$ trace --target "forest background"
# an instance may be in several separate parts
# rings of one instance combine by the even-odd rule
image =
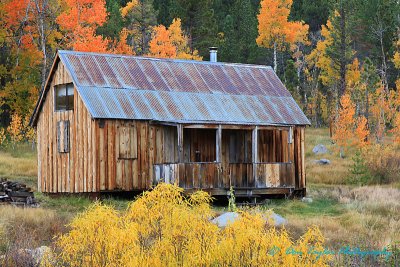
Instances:
[[[400,60],[400,3],[394,0],[255,0],[131,0],[3,0],[0,6],[0,145],[13,145],[25,140],[34,143],[35,133],[29,126],[29,120],[39,95],[43,88],[57,49],[125,54],[143,56],[203,60],[209,60],[209,46],[217,46],[219,61],[271,65],[315,127],[329,127],[331,136],[341,157],[345,157],[348,147],[362,148],[372,144],[383,144],[388,135],[395,143],[400,142],[400,96],[398,92]]]
[[[272,201],[263,208],[273,209],[287,218],[289,233],[296,239],[301,237],[310,226],[317,225],[325,237],[327,247],[339,249],[342,245],[358,246],[362,243],[365,250],[388,248],[395,252],[392,261],[397,263],[400,253],[398,247],[400,220],[400,75],[400,2],[393,0],[141,0],[0,0],[0,176],[24,182],[35,189],[37,178],[37,152],[26,143],[35,144],[35,132],[29,125],[29,120],[41,92],[58,49],[181,59],[209,60],[209,46],[218,46],[218,61],[271,65],[311,122],[313,128],[307,128],[306,137],[307,190],[314,201],[309,203],[298,201]],[[77,214],[93,204],[89,200],[72,196],[54,200],[40,193],[35,193],[43,208],[23,210],[10,207],[3,208],[0,223],[0,253],[7,255],[5,259],[15,263],[21,249],[53,244],[55,235],[68,232],[65,226]],[[330,151],[322,156],[332,163],[328,165],[317,164],[321,156],[311,150],[318,144],[324,144]],[[242,248],[248,249],[247,242],[264,240],[264,236],[246,227],[257,239],[253,240],[244,235]],[[125,211],[128,204],[125,200],[103,200]],[[185,221],[193,223],[192,214],[202,214],[195,210],[189,212],[184,205]],[[111,210],[101,208],[94,218],[108,218]],[[90,217],[77,216],[89,224],[98,222]],[[105,238],[114,249],[114,236],[110,233]],[[243,253],[227,251],[227,255],[234,257]],[[361,257],[361,266],[370,265]],[[120,234],[111,227],[107,231]],[[105,255],[101,246],[98,255]],[[180,235],[180,231],[166,231]]]

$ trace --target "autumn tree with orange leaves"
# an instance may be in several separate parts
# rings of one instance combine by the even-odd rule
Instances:
[[[309,27],[304,22],[296,21],[288,21],[293,0],[261,0],[261,7],[258,16],[258,30],[259,34],[256,40],[258,45],[269,48],[273,48],[274,56],[274,70],[277,71],[277,50],[285,50],[287,45],[292,46],[298,43],[303,43],[307,42],[308,30]]]
[[[188,37],[184,35],[181,26],[181,20],[178,18],[174,19],[172,23],[168,29],[163,25],[159,25],[155,27],[152,38],[149,44],[149,56],[164,58],[172,58],[187,59],[200,60],[203,58],[198,55],[198,50],[191,52],[188,43]]]
[[[47,75],[47,71],[51,63],[48,59],[48,55],[52,50],[56,48],[57,41],[62,38],[55,20],[57,13],[60,8],[60,3],[56,0],[3,0],[0,9],[0,14],[2,10],[0,22],[0,27],[4,29],[7,37],[6,42],[12,48],[16,66],[23,64],[26,59],[30,61],[29,67],[37,64],[41,71],[41,86],[42,88]]]
[[[96,34],[96,29],[105,23],[107,18],[106,4],[105,0],[65,0],[63,7],[63,11],[57,18],[57,22],[66,33],[67,41],[68,46],[78,51],[102,52],[106,52],[110,41]]]
[[[351,99],[350,94],[345,94],[340,101],[341,105],[341,109],[339,111],[338,117],[335,125],[333,139],[339,147],[340,151],[340,157],[344,157],[344,153],[346,148],[352,144],[353,132],[353,128],[355,124],[355,118],[354,120],[355,110],[355,106]]]
[[[125,28],[123,28],[120,33],[119,36],[119,40],[114,41],[113,48],[112,52],[116,54],[135,55],[135,53],[133,47],[128,44],[127,42],[129,31]]]
[[[340,103],[341,107],[339,110],[338,116],[335,122],[335,125],[333,139],[339,147],[340,151],[340,157],[343,158],[347,149],[352,146],[356,146],[360,148],[366,146],[368,143],[368,139],[369,131],[367,127],[367,123],[366,118],[362,116],[358,118],[355,117],[356,114],[355,105],[352,100],[350,94],[346,94],[341,97]]]

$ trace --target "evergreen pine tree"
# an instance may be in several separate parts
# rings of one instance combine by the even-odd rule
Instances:
[[[362,155],[360,151],[357,151],[353,157],[352,158],[353,163],[349,171],[351,174],[349,177],[348,182],[354,184],[364,185],[368,184],[371,180],[371,175],[365,163],[365,160]]]
[[[157,13],[153,6],[153,0],[138,0],[137,2],[133,0],[126,5],[122,10],[122,14],[125,19],[127,24],[127,28],[131,31],[131,36],[129,44],[134,47],[136,55],[143,55],[148,53],[149,46],[149,42],[151,38],[152,27],[157,24]]]
[[[117,0],[108,0],[110,1],[106,1],[106,6],[108,14],[108,18],[104,25],[100,26],[97,30],[96,32],[101,35],[105,37],[109,37],[114,40],[118,39],[120,33],[123,27],[123,19],[120,12],[121,7],[121,1]]]
[[[199,53],[205,60],[209,60],[209,47],[217,45],[217,38],[218,26],[211,0],[171,0],[170,14],[171,18],[181,18],[182,22],[182,27],[184,31],[189,38],[189,45],[192,52],[197,49]]]

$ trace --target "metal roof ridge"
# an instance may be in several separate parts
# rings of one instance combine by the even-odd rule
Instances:
[[[122,54],[99,53],[93,52],[87,52],[68,50],[58,50],[57,52],[60,54],[86,55],[92,55],[109,57],[122,58],[132,58],[140,60],[145,60],[160,61],[167,62],[186,63],[190,63],[210,65],[220,65],[239,66],[263,69],[273,70],[272,66],[267,65],[253,64],[240,63],[228,62],[220,62],[222,61],[216,62],[205,61],[193,60],[179,59],[165,58],[161,58],[145,56],[124,55]]]

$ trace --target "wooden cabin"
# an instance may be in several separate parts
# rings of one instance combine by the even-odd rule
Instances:
[[[270,67],[254,65],[163,59],[66,51],[58,51],[44,89],[39,99],[31,121],[37,130],[38,164],[38,191],[50,193],[109,192],[146,190],[160,182],[175,183],[188,191],[202,189],[214,195],[226,195],[231,186],[238,195],[293,194],[304,195],[306,183],[304,156],[305,127],[310,123],[291,95]]]

